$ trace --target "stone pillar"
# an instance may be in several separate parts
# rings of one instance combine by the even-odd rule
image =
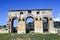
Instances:
[[[58,32],[54,29],[54,25],[52,20],[49,20],[49,33],[56,33]]]
[[[8,20],[8,25],[7,26],[9,27],[7,27],[9,31],[9,33],[12,33],[12,29],[11,25],[12,27],[11,22],[12,24],[12,19],[10,17]]]
[[[18,25],[17,32],[18,34],[23,33],[25,33],[25,21],[21,20],[19,20]]]
[[[41,19],[40,22],[40,33],[43,33],[43,23]]]
[[[43,33],[43,29],[42,20],[35,20],[34,23],[34,29],[35,33]]]

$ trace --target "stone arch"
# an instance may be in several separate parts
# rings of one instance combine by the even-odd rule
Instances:
[[[33,26],[31,27],[30,25],[29,30],[27,24],[26,26],[26,33],[28,33],[32,31],[34,31],[34,18],[32,16],[28,16],[27,18],[26,16],[25,25],[28,18],[32,18],[33,20]],[[31,22],[30,21],[30,23],[31,23]],[[28,24],[29,26],[29,23]]]
[[[15,18],[12,18],[11,23],[11,28],[12,32],[11,30],[12,33],[17,33],[17,31],[18,24],[17,26],[17,27],[14,27],[15,23],[14,25],[14,20],[16,20],[17,21],[17,25],[18,23],[18,20],[17,17],[13,17]]]
[[[47,17],[43,17],[42,21],[43,19],[43,32],[48,32],[49,28],[49,19]]]
[[[32,16],[27,16],[26,19],[27,21],[27,18],[33,18],[34,20],[34,17]]]

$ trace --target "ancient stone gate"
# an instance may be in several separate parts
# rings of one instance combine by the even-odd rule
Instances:
[[[31,17],[34,18],[34,32],[37,33],[44,33],[44,32],[43,28],[44,30],[43,25],[43,18],[46,18],[48,21],[47,25],[48,29],[48,32],[51,33],[57,33],[57,32],[54,28],[54,26],[52,16],[52,9],[29,9],[27,10],[9,10],[8,13],[8,22],[7,26],[9,30],[9,33],[12,33],[13,29],[12,25],[12,21],[15,19],[19,19],[18,20],[17,33],[26,33],[26,23],[25,25],[26,19],[27,17]],[[45,22],[45,24],[46,24],[46,23]]]

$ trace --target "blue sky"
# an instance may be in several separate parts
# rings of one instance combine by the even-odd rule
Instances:
[[[60,18],[60,0],[0,0],[0,25],[6,25],[7,23],[8,11],[9,10],[13,10],[26,9],[41,9],[52,8],[53,12],[52,10],[54,20],[58,20],[59,22]]]

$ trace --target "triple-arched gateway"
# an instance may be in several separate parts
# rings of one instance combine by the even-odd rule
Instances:
[[[30,30],[36,33],[42,33],[46,32],[51,33],[57,33],[57,32],[54,28],[54,26],[52,16],[52,9],[35,9],[29,10],[31,9],[27,10],[9,10],[8,13],[8,25],[9,33],[13,33],[14,31],[18,33],[26,33],[27,32],[26,23],[27,18],[30,18],[28,17],[33,18],[34,22],[34,26],[32,30]],[[18,21],[17,20],[18,24],[18,25],[16,29],[13,28],[13,22],[16,18]]]

